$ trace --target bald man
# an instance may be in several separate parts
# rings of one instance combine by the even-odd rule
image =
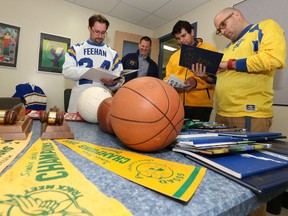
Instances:
[[[275,71],[286,67],[286,43],[283,29],[274,21],[270,19],[265,20],[255,24],[250,24],[244,17],[240,11],[234,8],[225,8],[216,15],[214,19],[214,23],[217,35],[226,37],[230,41],[224,50],[224,55],[217,75],[216,92],[217,109],[216,120],[217,122],[248,129],[253,132],[268,132],[272,123],[273,113],[273,84]]]
[[[215,90],[217,97],[217,108],[216,121],[222,123],[248,129],[253,132],[268,132],[272,123],[273,113],[273,84],[275,71],[286,67],[286,43],[283,29],[274,21],[270,19],[265,20],[255,24],[250,24],[244,17],[240,11],[234,8],[225,8],[216,15],[214,19],[214,24],[216,28],[216,34],[220,36],[222,35],[231,41],[224,50],[224,54],[217,76],[217,81]],[[278,198],[267,203],[267,211],[274,214],[279,208],[281,212],[281,205],[274,205]],[[265,205],[250,214],[250,216],[259,215],[265,215]]]

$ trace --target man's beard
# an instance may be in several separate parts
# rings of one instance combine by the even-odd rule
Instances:
[[[99,38],[95,38],[93,41],[94,43],[99,44],[103,43],[104,39]]]

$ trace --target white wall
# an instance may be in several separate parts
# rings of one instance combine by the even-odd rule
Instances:
[[[219,50],[223,50],[226,45],[228,41],[224,37],[220,37],[215,34],[214,19],[215,15],[224,8],[229,7],[233,7],[233,5],[243,1],[244,0],[212,0],[190,12],[170,22],[154,31],[154,37],[157,38],[161,37],[171,32],[174,25],[178,20],[186,20],[192,23],[197,22],[197,36],[203,38],[204,42],[210,43],[216,46]]]
[[[154,32],[154,38],[161,37],[171,32],[174,25],[178,20],[186,20],[192,23],[194,22],[198,22],[197,31],[197,36],[203,38],[204,41],[215,45],[221,52],[224,48],[229,42],[226,38],[217,36],[215,33],[214,20],[215,15],[225,7],[232,7],[236,4],[241,2],[244,0],[212,0],[187,14],[183,15],[185,16],[178,17],[178,19],[172,21],[158,29]],[[269,131],[281,132],[288,137],[288,106],[274,106],[274,114],[273,123]]]
[[[0,22],[20,27],[20,35],[17,64],[17,68],[5,67],[0,67],[0,97],[11,97],[15,92],[15,85],[29,82],[39,86],[43,89],[48,98],[48,108],[56,106],[63,110],[64,105],[63,100],[64,89],[73,85],[73,81],[65,80],[61,74],[42,72],[38,72],[38,58],[40,38],[40,32],[43,32],[61,36],[71,38],[71,44],[87,40],[89,36],[88,27],[88,18],[96,12],[61,0],[13,0],[5,1],[1,0],[1,5]],[[115,39],[114,36],[116,30],[125,32],[138,33],[144,34],[152,37],[153,31],[122,21],[109,16],[106,16],[110,23],[108,34],[105,41],[113,47]]]
[[[86,40],[89,37],[87,28],[88,24],[88,18],[93,14],[97,12],[80,7],[61,0],[15,0],[1,1],[1,5],[0,22],[21,27],[18,55],[17,68],[4,67],[0,67],[0,97],[9,96],[14,94],[16,85],[22,83],[30,82],[40,86],[45,92],[48,97],[48,107],[52,107],[55,105],[63,110],[63,92],[66,87],[72,87],[72,82],[64,79],[61,75],[49,73],[38,72],[38,62],[39,42],[40,32],[44,32],[57,35],[71,38],[72,44]],[[215,28],[213,22],[214,16],[222,9],[226,7],[230,7],[244,0],[212,0],[207,3],[188,13],[174,20],[154,31],[149,30],[114,18],[106,15],[111,24],[108,30],[107,43],[114,47],[115,36],[115,30],[143,35],[147,35],[156,38],[161,37],[170,33],[175,23],[179,20],[187,20],[191,22],[198,21],[198,36],[203,38],[205,42],[213,44],[220,50],[224,48],[228,42],[224,37],[215,36]],[[274,119],[271,131],[281,132],[288,136],[288,129],[287,125],[288,119],[288,106],[283,107],[274,107]]]

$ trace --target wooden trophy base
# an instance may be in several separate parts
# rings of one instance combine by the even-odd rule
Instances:
[[[6,124],[0,125],[0,138],[4,140],[26,140],[29,133],[30,133],[33,123],[32,119],[28,116],[26,115],[23,120],[21,120],[17,122],[14,124]]]
[[[64,139],[69,138],[73,139],[74,137],[74,133],[72,132],[70,127],[65,120],[64,120],[62,124],[60,125],[50,125],[45,122],[46,123],[42,123],[41,128],[41,138],[44,139]]]

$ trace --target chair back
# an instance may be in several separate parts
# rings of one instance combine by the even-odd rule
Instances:
[[[22,103],[21,99],[18,97],[0,97],[0,110],[5,110],[10,109],[17,105],[17,104]]]
[[[64,92],[64,109],[66,113],[68,110],[69,103],[72,89],[68,88],[70,89],[65,89]]]

